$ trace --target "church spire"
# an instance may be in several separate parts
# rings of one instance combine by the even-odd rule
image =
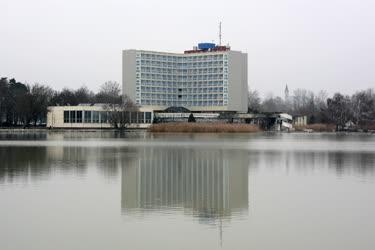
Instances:
[[[284,91],[284,99],[286,102],[289,98],[289,89],[287,83]]]

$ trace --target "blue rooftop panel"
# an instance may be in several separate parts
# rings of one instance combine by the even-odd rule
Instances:
[[[198,46],[199,49],[202,50],[207,50],[215,48],[216,44],[215,46],[215,43],[199,43]]]

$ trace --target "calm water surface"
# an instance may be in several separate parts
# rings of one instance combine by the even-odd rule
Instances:
[[[18,133],[0,132],[0,249],[50,249],[255,249],[375,249],[375,135],[349,134],[345,135],[331,134],[214,134],[154,135],[146,133],[128,133],[71,131],[67,132],[38,132]]]

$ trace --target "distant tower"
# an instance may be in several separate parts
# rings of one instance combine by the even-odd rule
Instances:
[[[219,46],[221,46],[222,39],[222,35],[221,22],[219,24]]]
[[[285,101],[289,100],[289,89],[287,83],[284,91],[284,99]]]

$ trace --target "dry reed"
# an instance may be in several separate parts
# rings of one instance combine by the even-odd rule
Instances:
[[[310,124],[303,126],[294,126],[295,130],[298,131],[311,130],[315,132],[334,132],[336,127],[334,124],[326,124],[319,123],[315,124]]]
[[[183,132],[184,133],[242,133],[259,132],[262,130],[256,125],[251,124],[219,123],[163,123],[161,124],[154,124],[150,126],[149,131],[152,132],[162,132],[179,133]]]
[[[375,123],[370,123],[368,124],[367,124],[363,126],[363,129],[368,130],[375,131]]]

